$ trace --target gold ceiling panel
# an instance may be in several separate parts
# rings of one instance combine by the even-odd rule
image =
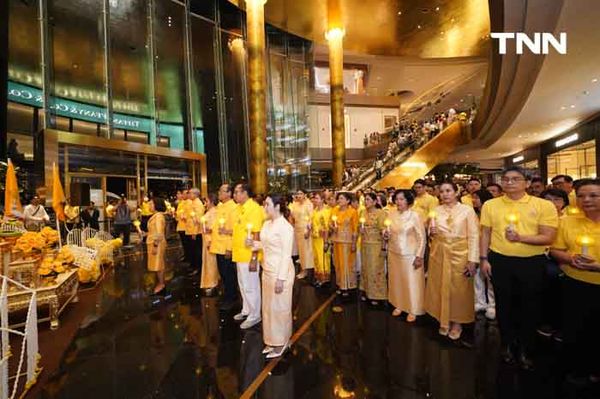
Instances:
[[[366,54],[431,58],[486,56],[488,48],[489,20],[488,0],[341,0],[342,16],[346,33],[343,44],[347,50]],[[268,0],[265,6],[265,18],[268,23],[289,32],[321,44],[325,43],[324,35],[327,28],[327,0]],[[236,5],[239,0],[229,0]]]

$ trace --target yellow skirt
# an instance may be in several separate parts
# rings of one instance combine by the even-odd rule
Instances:
[[[449,328],[450,322],[463,323],[470,323],[474,321],[474,285],[473,278],[464,276],[464,271],[468,261],[468,244],[466,239],[445,239],[436,237],[432,242],[429,263],[425,308],[428,313],[439,321],[441,327]]]
[[[384,253],[381,249],[382,245],[381,243],[370,244],[364,243],[361,246],[361,275],[360,288],[365,292],[368,299],[373,300],[385,300],[387,297],[387,280],[385,270],[385,260]]]
[[[210,244],[210,240],[203,240],[202,257],[202,270],[201,275],[200,288],[205,289],[210,289],[214,288],[218,285],[219,281],[219,275],[217,263],[216,259],[216,255],[209,252]]]
[[[323,238],[319,237],[318,238],[312,237],[312,245],[313,261],[315,269],[315,277],[318,282],[328,282],[330,279],[331,259],[330,252],[325,252],[325,243]]]
[[[355,264],[355,253],[351,251],[352,244],[348,243],[342,243],[334,242],[334,251],[333,255],[334,259],[334,265],[336,273],[336,282],[339,289],[344,290],[354,289],[357,288],[357,284]]]
[[[163,271],[165,268],[166,241],[163,239],[156,249],[156,253],[152,254],[154,247],[152,243],[147,243],[147,254],[148,261],[147,265],[148,271],[156,272]]]
[[[313,254],[311,241],[312,241],[310,236],[307,240],[304,236],[305,232],[303,231],[295,231],[294,234],[295,241],[297,246],[299,259],[302,270],[313,269]]]
[[[283,292],[276,294],[275,289],[277,278],[274,274],[263,272],[262,277],[262,318],[263,338],[265,345],[276,347],[286,345],[292,334],[292,296],[294,280],[294,270],[291,266],[283,286]]]
[[[416,256],[404,256],[391,252],[388,255],[388,273],[389,301],[395,308],[407,313],[415,315],[421,315],[425,313],[424,306],[425,284],[424,268],[415,269],[413,265]]]

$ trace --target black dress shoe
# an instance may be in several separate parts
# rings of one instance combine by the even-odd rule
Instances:
[[[510,345],[504,346],[500,353],[501,358],[504,363],[512,365],[516,363],[516,360],[515,355]]]
[[[530,371],[534,369],[534,364],[533,359],[525,352],[523,350],[519,357],[519,359],[520,367],[524,370]]]

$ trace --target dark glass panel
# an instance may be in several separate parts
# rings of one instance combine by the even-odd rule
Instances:
[[[186,98],[185,64],[184,53],[185,6],[170,0],[157,0],[154,21],[154,42],[156,58],[156,71],[155,78],[157,113],[159,121],[159,136],[170,136],[171,147],[178,148],[190,148],[186,140],[187,128],[185,124],[187,111]]]
[[[234,32],[242,35],[242,11],[237,7],[231,3],[227,0],[217,0],[219,4],[220,24],[222,29]]]
[[[103,8],[103,2],[94,0],[47,0],[53,72],[50,90],[50,107],[56,107],[56,114],[86,120],[86,123],[74,124],[74,132],[89,133],[89,121],[106,125],[106,106],[104,49]],[[80,108],[87,110],[76,114],[66,115],[68,106],[62,99],[72,99],[84,105]],[[94,109],[85,108],[89,103]],[[86,112],[94,114],[89,116]]]
[[[195,14],[199,15],[214,21],[215,19],[215,0],[189,0],[190,4],[190,11]]]

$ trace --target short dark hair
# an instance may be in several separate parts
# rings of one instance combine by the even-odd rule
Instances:
[[[209,193],[207,197],[207,198],[213,205],[217,205],[218,203],[218,197],[216,193]]]
[[[228,195],[233,196],[233,192],[234,188],[231,183],[227,182],[224,182],[220,185],[222,186],[226,186],[226,191],[230,194]]]
[[[380,208],[379,204],[377,202],[377,195],[375,193],[371,192],[368,192],[364,194],[365,197],[369,197],[370,199],[376,203],[376,208]]]
[[[254,193],[249,183],[247,182],[240,182],[236,184],[236,188],[238,186],[240,186],[243,192],[246,192],[249,198],[253,198],[254,197]]]
[[[579,180],[578,180],[575,186],[575,188],[576,194],[580,188],[585,186],[592,185],[596,185],[600,186],[600,178],[587,178]]]
[[[481,189],[472,193],[472,195],[476,195],[480,200],[482,205],[489,200],[493,199],[493,197],[491,193],[490,193],[485,189]]]
[[[282,215],[287,219],[290,213],[290,210],[288,206],[288,202],[287,195],[279,193],[273,193],[268,195],[267,194],[267,198],[271,198],[272,202],[273,202],[274,206],[279,206],[279,209]]]
[[[423,185],[424,186],[426,185],[426,181],[423,179],[418,179],[414,181],[413,186],[419,184]],[[396,193],[399,191],[394,192]],[[394,196],[395,198],[395,193]]]
[[[414,204],[415,196],[413,191],[412,190],[404,189],[399,189],[394,192],[393,199],[395,203],[397,196],[402,193],[407,202],[409,206],[413,205]]]
[[[469,183],[473,181],[477,182],[481,184],[481,180],[480,179],[475,177],[471,177],[468,181],[467,183]]]
[[[532,178],[531,179],[531,183],[535,183],[538,182],[544,184],[544,180],[541,177],[537,176]]]
[[[521,174],[526,180],[530,180],[531,178],[529,173],[524,168],[517,166],[511,166],[509,167],[504,169],[501,176],[505,176],[507,173],[511,172],[515,172]]]
[[[349,192],[338,192],[336,195],[336,200],[338,200],[340,196],[344,196],[348,201],[348,202],[352,202],[353,198],[353,194]]]
[[[155,196],[151,198],[154,204],[155,211],[160,212],[165,212],[167,209],[165,201],[162,197]]]
[[[444,185],[450,185],[456,193],[457,192],[459,191],[458,188],[457,184],[452,181],[444,181],[440,184],[440,188]]]
[[[539,197],[544,198],[548,195],[556,197],[563,199],[564,204],[563,208],[569,205],[570,203],[568,196],[568,195],[564,190],[551,188],[543,191]]]
[[[562,178],[563,179],[568,183],[573,183],[574,180],[573,179],[571,176],[562,174],[561,174],[554,176],[551,180],[551,182],[555,182],[557,180]]]
[[[493,187],[497,187],[500,191],[501,192],[503,191],[502,187],[500,187],[502,186],[496,183],[491,183],[487,185],[486,188]]]

